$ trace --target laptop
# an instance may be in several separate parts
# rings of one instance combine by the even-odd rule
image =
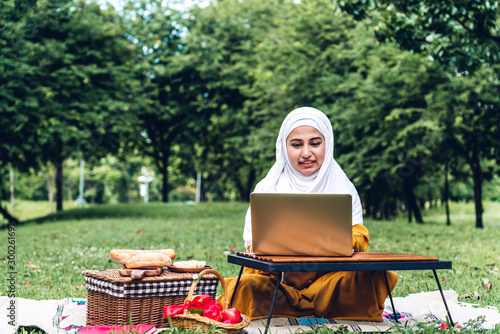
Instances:
[[[349,256],[353,255],[352,240],[352,200],[350,194],[302,194],[280,193],[251,193],[250,198],[252,225],[253,251],[256,255],[312,256]]]

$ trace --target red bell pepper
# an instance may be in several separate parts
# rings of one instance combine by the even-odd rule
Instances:
[[[205,310],[208,306],[212,304],[210,298],[210,294],[204,294],[199,296],[195,296],[192,300],[186,300],[183,305],[170,305],[166,306],[163,310],[165,319],[169,316],[173,316],[179,314],[183,314],[184,310],[197,309]]]

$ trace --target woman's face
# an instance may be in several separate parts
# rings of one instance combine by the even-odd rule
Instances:
[[[305,176],[309,176],[318,171],[324,162],[325,154],[325,141],[323,136],[316,128],[309,126],[299,126],[291,131],[286,141],[288,158],[291,165],[294,169]]]

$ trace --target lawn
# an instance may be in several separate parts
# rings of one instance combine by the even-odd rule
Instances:
[[[238,268],[227,263],[227,253],[244,250],[242,234],[247,203],[208,203],[179,205],[150,203],[129,205],[106,205],[69,209],[59,214],[35,219],[36,205],[31,204],[31,211],[25,215],[32,220],[15,228],[17,284],[16,291],[17,297],[37,299],[59,299],[67,297],[87,298],[82,272],[87,269],[99,269],[118,268],[119,265],[109,260],[109,251],[115,248],[128,248],[145,249],[172,248],[176,251],[178,260],[204,260],[226,277],[237,276]],[[434,256],[453,261],[453,269],[438,271],[443,289],[454,289],[459,295],[459,301],[500,307],[500,203],[485,203],[484,229],[474,229],[474,209],[471,203],[452,203],[452,226],[445,226],[444,208],[437,208],[425,212],[425,224],[409,223],[403,218],[392,221],[378,221],[366,219],[365,223],[371,234],[369,251],[386,251]],[[412,293],[437,289],[432,271],[403,271],[392,296],[406,296]],[[1,251],[0,271],[8,273],[7,242]],[[6,296],[7,288],[3,283],[0,292]],[[25,219],[20,212],[20,220]],[[4,227],[5,239],[7,231]]]
[[[52,210],[51,209],[50,205],[48,201],[34,201],[16,200],[14,210],[12,210],[11,204],[3,203],[2,202],[3,206],[9,210],[10,214],[22,221],[24,221],[41,217],[45,217],[51,214],[51,212],[53,209],[54,213],[56,209],[56,203],[54,202]],[[74,201],[65,201],[63,204],[64,210],[76,208],[79,205]]]

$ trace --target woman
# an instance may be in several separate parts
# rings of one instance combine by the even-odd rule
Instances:
[[[276,143],[276,161],[265,178],[258,183],[253,192],[306,193],[343,193],[352,195],[353,249],[358,252],[366,250],[369,242],[369,232],[363,225],[362,210],[359,196],[355,188],[333,157],[333,132],[329,119],[318,109],[303,107],[290,112],[283,122]],[[381,321],[384,308],[384,302],[388,294],[382,272],[313,272],[309,273],[286,273],[279,290],[272,316],[297,317],[314,316],[328,318]],[[264,318],[269,314],[270,306],[278,275],[247,268],[244,269],[232,306],[252,319]],[[243,236],[247,250],[252,251],[252,231],[250,209],[247,210]],[[390,289],[394,288],[398,277],[395,273],[387,272]],[[228,293],[232,294],[236,282],[235,278],[227,279]]]

